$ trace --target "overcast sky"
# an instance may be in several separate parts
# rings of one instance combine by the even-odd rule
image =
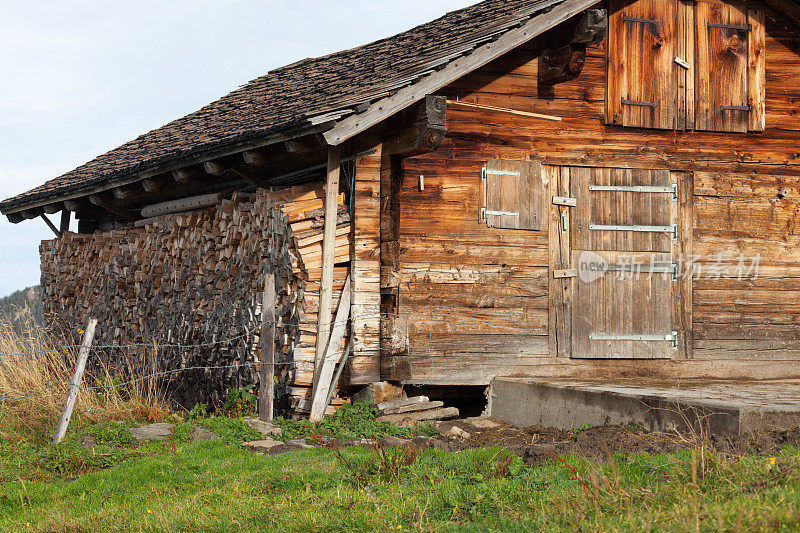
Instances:
[[[356,0],[342,1],[320,0],[180,0],[96,1],[72,0],[65,1],[4,2],[0,25],[0,174],[0,197],[4,199],[34,187],[140,135],[195,110],[269,70],[302,59],[346,49],[403,31],[454,10],[477,2],[473,0]],[[38,242],[53,235],[40,219],[14,225],[0,218],[0,297],[39,282]]]

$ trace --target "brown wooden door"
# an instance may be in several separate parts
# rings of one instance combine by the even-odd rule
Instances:
[[[570,213],[571,264],[579,272],[572,285],[572,358],[670,358],[676,353],[678,339],[673,326],[673,287],[678,273],[674,253],[678,232],[678,202],[677,183],[669,171],[658,170],[593,168],[571,167],[570,172],[570,190],[577,203]]]

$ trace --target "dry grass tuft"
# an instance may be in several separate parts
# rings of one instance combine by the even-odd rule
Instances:
[[[7,443],[24,442],[47,434],[57,421],[61,411],[78,350],[72,347],[76,342],[71,332],[49,330],[37,326],[29,318],[17,332],[8,321],[0,317],[0,407],[0,438]],[[90,364],[84,377],[83,385],[107,387],[93,390],[82,390],[79,394],[72,420],[86,420],[93,422],[113,420],[162,421],[170,414],[155,380],[143,380],[117,387],[108,385],[124,383],[133,379],[132,375],[112,375],[104,365],[98,351],[90,353]]]

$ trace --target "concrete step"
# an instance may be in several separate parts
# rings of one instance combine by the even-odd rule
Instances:
[[[613,383],[603,382],[541,379],[537,378],[495,378],[490,386],[488,415],[521,427],[538,426],[568,430],[577,428],[587,424],[591,426],[636,424],[652,431],[736,435],[752,431],[793,429],[800,426],[800,382],[795,380],[765,381],[719,381],[666,383],[644,380],[619,380]]]

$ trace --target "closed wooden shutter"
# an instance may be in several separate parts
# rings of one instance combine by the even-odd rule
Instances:
[[[629,126],[666,129],[674,129],[685,124],[685,120],[678,122],[678,93],[679,79],[675,59],[685,48],[678,45],[678,2],[671,0],[611,0],[610,5],[608,41],[608,75],[606,109],[608,123]]]
[[[764,129],[764,66],[764,33],[763,16],[759,10],[748,10],[742,2],[723,3],[697,2],[695,10],[696,58],[696,111],[695,126],[697,130],[732,132],[760,131]]]
[[[485,206],[482,210],[482,216],[489,227],[498,228],[537,230],[542,229],[543,207],[543,189],[540,163],[528,161],[496,160],[488,160],[484,170]]]

